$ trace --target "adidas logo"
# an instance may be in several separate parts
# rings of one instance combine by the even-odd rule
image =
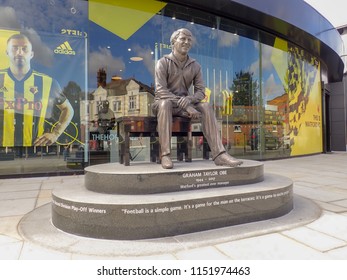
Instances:
[[[8,92],[7,88],[4,86],[0,88],[0,92]]]
[[[68,41],[65,41],[64,43],[57,47],[54,51],[54,53],[59,54],[70,55],[74,55],[76,54],[74,50],[71,47]]]

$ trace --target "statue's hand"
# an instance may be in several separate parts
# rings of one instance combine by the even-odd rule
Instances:
[[[188,106],[186,110],[187,110],[188,113],[190,118],[193,119],[199,119],[201,117],[201,113],[191,106]]]
[[[191,98],[188,96],[184,97],[181,97],[178,101],[177,103],[179,107],[179,108],[184,109],[186,109],[191,103]]]

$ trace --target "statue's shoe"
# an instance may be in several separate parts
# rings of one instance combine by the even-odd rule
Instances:
[[[227,153],[226,152],[221,154],[214,159],[214,163],[218,166],[223,166],[236,167],[242,164],[243,162],[234,158]]]
[[[163,156],[161,159],[161,164],[164,169],[171,169],[173,168],[173,164],[171,158],[168,156]]]

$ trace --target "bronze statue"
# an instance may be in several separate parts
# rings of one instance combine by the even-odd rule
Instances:
[[[188,53],[192,45],[193,39],[192,33],[188,30],[183,28],[172,33],[170,40],[172,47],[172,52],[168,55],[166,55],[157,61],[155,72],[155,82],[156,86],[155,101],[152,108],[158,119],[158,128],[159,142],[161,149],[161,163],[163,168],[168,169],[174,168],[170,157],[171,151],[171,147],[170,143],[172,132],[172,117],[177,116],[188,117],[194,119],[201,118],[202,124],[202,130],[211,150],[212,158],[216,165],[235,167],[241,165],[242,161],[235,159],[227,153],[222,143],[219,131],[218,132],[217,121],[213,110],[209,103],[201,102],[205,96],[205,87],[202,77],[201,66],[197,61],[189,57]],[[189,90],[193,86],[194,92],[190,94]]]

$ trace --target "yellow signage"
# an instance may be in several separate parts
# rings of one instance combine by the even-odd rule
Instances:
[[[209,103],[211,94],[211,90],[210,89],[206,87],[205,90],[205,98],[200,102],[205,102]]]
[[[284,40],[277,37],[275,40],[274,46],[272,50],[271,59],[271,61],[278,74],[279,78],[280,78],[283,85],[285,85],[286,84],[285,77],[286,72],[288,68],[287,55],[288,57],[288,49],[287,42]]]
[[[222,114],[225,115],[231,115],[232,113],[232,109],[233,93],[226,90],[224,90],[222,91],[223,97],[223,107]]]
[[[276,38],[272,52],[271,61],[283,85],[285,93],[288,98],[287,105],[289,109],[288,130],[284,132],[291,137],[291,155],[301,155],[322,152],[323,143],[322,142],[322,110],[320,78],[320,65],[318,61],[315,57],[306,55],[303,50],[279,38]]]
[[[54,53],[59,54],[70,55],[74,55],[76,54],[74,50],[72,48],[68,41],[65,41],[65,42],[58,46],[54,51]]]
[[[153,0],[112,0],[89,0],[89,19],[104,28],[125,40],[126,40],[130,37],[167,4],[165,3]]]

